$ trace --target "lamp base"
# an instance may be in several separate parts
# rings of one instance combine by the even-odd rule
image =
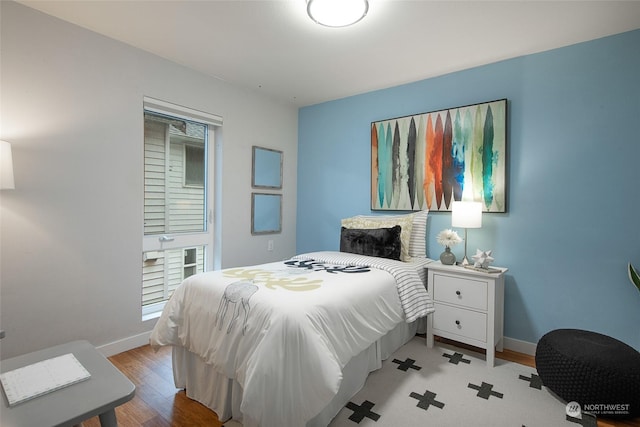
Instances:
[[[463,259],[460,264],[464,266],[466,266],[470,264],[468,259],[467,256],[467,228],[465,228],[465,234],[464,241],[465,245],[464,250],[464,255]]]

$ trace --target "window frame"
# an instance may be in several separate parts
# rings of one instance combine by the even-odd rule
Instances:
[[[214,181],[215,149],[215,135],[222,125],[222,118],[212,114],[148,97],[143,98],[143,113],[147,112],[208,125],[205,137],[204,158],[205,176],[206,184],[198,188],[205,188],[204,201],[206,207],[204,213],[204,232],[188,232],[189,237],[185,237],[187,233],[179,233],[173,232],[153,234],[146,234],[143,228],[143,254],[159,250],[166,252],[170,250],[183,248],[180,276],[184,277],[184,249],[193,248],[202,246],[204,260],[203,271],[213,270],[215,259],[215,245],[217,238],[214,234],[214,191],[216,185]],[[142,320],[152,319],[159,316],[167,300],[143,305],[144,284],[141,280],[140,304]],[[171,246],[161,241],[158,246],[157,240],[166,235],[170,238]],[[170,286],[165,267],[164,288]],[[181,153],[185,156],[185,147]],[[156,242],[148,246],[155,238]],[[183,171],[183,184],[185,183]]]

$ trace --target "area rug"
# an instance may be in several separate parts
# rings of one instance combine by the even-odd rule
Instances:
[[[381,369],[370,374],[364,388],[352,398],[331,423],[329,427],[384,426],[392,427],[403,426],[490,426],[494,427],[509,426],[543,427],[554,426],[574,426],[597,427],[596,417],[562,401],[543,386],[534,368],[498,359],[493,368],[487,366],[484,355],[437,342],[433,349],[428,349],[423,337],[415,337],[384,362]]]
[[[535,369],[519,364],[497,359],[493,368],[487,366],[484,355],[438,342],[432,349],[427,348],[424,337],[416,336],[383,362],[382,368],[370,374],[363,389],[353,397],[331,422],[329,427],[354,427],[358,426],[395,427],[401,426],[472,427],[597,427],[596,417],[592,414],[580,411],[579,405],[564,402],[544,387]],[[222,427],[243,427],[238,421],[229,420]]]

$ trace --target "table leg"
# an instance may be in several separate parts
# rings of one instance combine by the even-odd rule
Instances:
[[[427,348],[433,348],[434,346],[434,335],[432,334],[427,334],[426,339]]]
[[[426,339],[426,343],[428,348],[433,348],[434,344],[433,323],[432,314],[427,316],[427,324]]]
[[[486,350],[486,361],[488,366],[490,367],[494,367],[495,365],[495,348],[494,348],[490,346]]]
[[[118,427],[118,425],[116,416],[115,409],[111,409],[99,415],[100,423],[102,427]]]

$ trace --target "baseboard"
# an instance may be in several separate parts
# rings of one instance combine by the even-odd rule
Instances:
[[[101,352],[105,357],[108,357],[148,344],[151,331],[149,331],[133,336],[129,337],[110,343],[97,347],[97,350]]]
[[[535,353],[537,344],[524,341],[507,337],[503,337],[503,347],[510,350],[532,356],[535,356]]]

